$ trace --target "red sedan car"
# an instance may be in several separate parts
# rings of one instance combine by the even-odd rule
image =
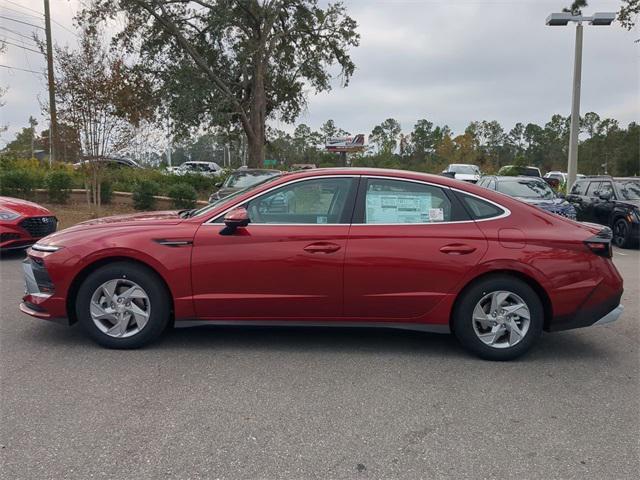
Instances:
[[[190,326],[207,324],[376,326],[453,333],[466,348],[487,359],[511,359],[527,351],[545,330],[560,330],[612,322],[621,315],[622,280],[612,261],[609,228],[582,224],[540,210],[501,194],[448,178],[411,172],[355,168],[302,171],[276,177],[199,210],[149,213],[92,220],[51,235],[32,247],[24,264],[27,288],[20,310],[38,318],[80,323],[97,342],[111,348],[137,348],[157,338],[167,325]]]
[[[49,210],[35,203],[20,199],[7,197],[0,197],[0,250],[5,251],[5,250],[25,248],[43,237],[56,231],[57,225],[57,219]]]

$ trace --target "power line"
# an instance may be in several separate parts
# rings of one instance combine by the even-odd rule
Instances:
[[[3,0],[8,3],[19,7],[30,11],[38,14],[42,16],[44,15],[43,13],[38,11],[39,10],[32,9],[30,8],[15,2],[11,0]]]
[[[33,14],[14,9],[13,8],[2,5],[0,5],[0,8],[2,8],[10,11],[17,14],[29,17],[39,19],[39,20],[42,18]]]
[[[4,30],[16,35],[24,38],[31,41],[36,41],[33,39],[34,38],[27,35],[25,35],[15,30],[10,29],[0,25],[0,29]]]
[[[26,22],[8,17],[1,15],[0,14],[0,18],[18,23],[19,23],[34,27],[34,28],[38,28],[42,30],[45,30],[45,28],[41,26]]]
[[[3,40],[3,43],[27,50],[36,53],[42,54],[45,55],[43,53],[37,50],[33,49],[10,42],[6,40]]]
[[[28,10],[34,12],[40,16],[38,17],[35,15],[19,11],[6,6],[1,7],[16,13],[23,15],[27,15],[42,20],[44,16],[44,14],[36,10],[24,7],[8,0],[3,0],[9,3],[19,6]],[[51,17],[51,22],[55,24],[69,33],[73,34],[73,35],[77,36],[77,34],[73,31],[61,23],[52,18]]]
[[[33,70],[25,69],[22,68],[9,66],[0,64],[0,67],[6,68],[12,70],[16,70],[31,73],[45,76],[44,75],[42,72],[38,72]]]

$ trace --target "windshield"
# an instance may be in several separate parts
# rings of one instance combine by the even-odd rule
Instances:
[[[499,181],[498,184],[497,191],[515,197],[541,199],[552,199],[557,196],[546,182],[532,181],[524,180],[512,181],[506,180],[508,181]]]
[[[449,170],[451,172],[465,174],[479,174],[479,170],[478,167],[471,165],[450,165]]]
[[[625,200],[640,200],[640,180],[631,180],[633,181],[618,182],[617,185],[621,194],[622,198]]]
[[[225,204],[249,191],[262,185],[270,182],[280,177],[279,175],[268,177],[261,181],[227,196],[195,211],[191,212],[189,216],[193,217],[205,214],[221,205]]]
[[[274,176],[281,174],[279,172],[259,171],[245,171],[243,172],[235,172],[228,177],[223,186],[229,188],[245,188],[254,185]]]

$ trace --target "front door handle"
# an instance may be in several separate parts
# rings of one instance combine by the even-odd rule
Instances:
[[[440,252],[453,255],[462,255],[469,254],[475,251],[476,247],[464,244],[449,244],[451,245],[446,245],[440,248]]]
[[[326,242],[319,242],[317,243],[313,243],[308,245],[304,247],[304,251],[311,253],[320,253],[325,254],[332,253],[338,251],[341,247],[337,244]]]

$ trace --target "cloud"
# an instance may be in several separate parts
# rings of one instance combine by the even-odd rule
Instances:
[[[459,133],[473,120],[499,120],[507,130],[519,121],[545,124],[554,113],[567,115],[570,109],[573,63],[574,27],[545,27],[546,16],[564,5],[562,1],[436,0],[345,0],[349,13],[359,24],[362,45],[351,52],[358,68],[348,87],[342,89],[336,79],[333,91],[309,95],[308,107],[298,121],[316,128],[331,117],[337,125],[352,133],[369,133],[375,125],[390,117],[399,119],[404,131],[410,131],[418,119],[426,118],[438,124],[447,124]],[[581,112],[594,111],[603,116],[616,118],[622,125],[639,120],[639,45],[633,42],[640,35],[615,25],[611,27],[585,27]],[[24,125],[29,116],[41,113],[38,99],[47,100],[46,86],[42,78],[32,74],[0,69],[0,84],[10,87],[5,106],[0,111],[0,123],[10,125],[10,131],[3,136],[5,141]],[[26,54],[23,50],[10,47],[0,63],[29,69],[42,70],[45,62],[36,54]],[[53,19],[70,28],[77,2],[52,2]],[[586,11],[617,11],[620,1],[594,1]],[[73,42],[74,37],[54,23],[54,37],[61,42]],[[42,9],[41,0],[25,0],[24,5],[35,10]],[[16,24],[9,27],[27,35],[30,30]],[[278,128],[294,129],[274,121]],[[40,126],[45,127],[47,120],[41,117]]]

